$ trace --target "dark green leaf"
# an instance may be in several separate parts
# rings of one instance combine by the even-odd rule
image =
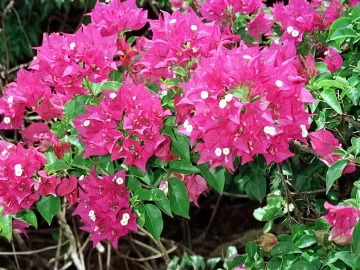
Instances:
[[[225,171],[223,167],[214,169],[210,171],[208,163],[202,163],[204,164],[199,164],[198,167],[200,170],[201,174],[209,184],[210,185],[220,194],[224,193],[223,192],[224,187],[225,183]]]
[[[290,268],[288,269],[291,270],[318,270],[313,264],[305,262],[297,262],[299,263],[292,264]]]
[[[64,105],[64,110],[66,117],[66,123],[68,124],[73,120],[80,114],[85,112],[84,105],[88,99],[90,97],[86,96],[76,96]]]
[[[18,213],[14,216],[14,218],[25,222],[31,225],[36,228],[38,227],[37,218],[34,212],[30,209],[25,211],[25,210]]]
[[[152,204],[146,204],[145,207],[145,227],[157,241],[160,237],[161,233],[163,229],[163,220],[161,212],[158,207]]]
[[[169,162],[169,167],[168,171],[172,172],[176,172],[186,174],[193,174],[198,173],[201,171],[196,167],[192,165],[192,164],[187,161],[183,160],[173,160]]]
[[[355,259],[354,255],[347,251],[338,251],[340,252],[336,252],[335,257],[339,259],[345,263],[352,268],[354,267],[354,263]]]
[[[162,190],[156,189],[154,189],[150,192],[152,192],[155,203],[163,212],[171,217],[173,217],[172,213],[171,212],[171,207],[170,202],[168,198]]]
[[[342,112],[341,107],[339,103],[336,95],[335,90],[329,88],[324,90],[320,93],[321,96],[327,104],[335,110],[338,114],[342,114]]]
[[[260,175],[255,175],[257,176],[252,177],[245,187],[248,187],[251,191],[251,192],[256,199],[261,203],[266,194],[266,187],[267,189],[266,179],[265,177]]]
[[[306,248],[311,246],[317,243],[317,238],[315,234],[306,234],[308,235],[304,235],[294,244],[299,248]]]
[[[340,39],[347,38],[354,38],[358,37],[358,36],[357,32],[350,28],[342,28],[334,31],[334,32],[329,39],[329,41]]]
[[[190,218],[189,215],[189,203],[188,194],[185,186],[183,182],[177,178],[173,177],[168,180],[168,186],[170,201],[171,208],[174,213],[178,215],[182,216],[186,218]]]
[[[50,225],[54,216],[60,211],[60,203],[61,203],[59,198],[50,195],[48,196],[42,196],[40,202],[39,200],[36,204],[38,210],[42,216],[48,223]]]
[[[257,244],[255,242],[251,241],[247,243],[246,244],[245,249],[247,254],[249,255],[247,256],[254,257],[256,255],[258,248]]]
[[[336,180],[341,176],[343,171],[349,162],[346,160],[339,160],[331,165],[327,172],[326,177],[326,193],[328,193],[330,189]]]
[[[353,250],[355,257],[359,257],[360,255],[360,221],[358,221],[354,229],[352,239]]]
[[[301,250],[294,245],[293,243],[289,242],[281,242],[277,244],[276,244],[271,251],[271,255],[274,256],[279,256],[287,254],[297,253],[301,253]]]

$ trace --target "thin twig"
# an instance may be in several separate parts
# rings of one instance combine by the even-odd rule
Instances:
[[[17,19],[19,26],[25,37],[31,57],[33,57],[33,53],[31,43],[25,30],[23,26],[19,15],[15,8],[12,8],[12,10],[17,18]]]
[[[52,246],[36,250],[28,251],[21,251],[16,252],[16,255],[31,255],[44,252],[51,250],[53,250],[57,248],[57,245],[53,246]],[[15,252],[0,252],[0,256],[10,256],[15,254]],[[69,243],[68,239],[67,241],[63,242],[62,245],[63,246]]]
[[[60,226],[59,229],[59,236],[57,248],[55,257],[55,261],[54,270],[58,270],[59,261],[60,259],[61,246],[62,236],[62,230]]]
[[[111,246],[110,242],[107,242],[107,255],[106,266],[106,270],[110,270],[111,262]]]
[[[4,47],[5,47],[6,59],[5,82],[6,84],[7,82],[7,77],[10,64],[10,59],[9,50],[7,42],[6,30],[5,21],[6,14],[11,10],[15,3],[15,1],[13,0],[11,0],[7,6],[5,8],[2,17],[2,31]]]
[[[69,247],[68,252],[75,266],[78,270],[85,270],[85,267],[81,262],[77,253],[77,247],[75,238],[69,225],[67,224],[65,216],[61,211],[57,215],[59,222],[59,223],[63,230],[65,235],[69,241],[70,246]]]
[[[20,267],[19,262],[17,256],[17,254],[15,250],[15,246],[13,241],[11,241],[12,248],[14,253],[15,262],[18,270],[20,270]]]

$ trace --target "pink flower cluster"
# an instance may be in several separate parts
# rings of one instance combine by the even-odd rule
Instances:
[[[146,88],[144,83],[135,85],[128,76],[118,91],[104,91],[104,97],[98,106],[85,106],[87,113],[79,115],[73,122],[85,146],[84,158],[94,155],[102,155],[111,154],[111,160],[124,159],[124,163],[130,165],[135,165],[145,172],[145,165],[149,158],[153,155],[157,156],[165,161],[172,156],[170,152],[170,139],[166,136],[161,135],[160,132],[163,125],[163,119],[171,114],[169,110],[164,110],[158,97],[153,94]]]
[[[327,7],[321,5],[323,1],[311,1],[311,3],[305,0],[290,0],[288,6],[281,2],[282,3],[275,3],[272,9],[272,12],[275,20],[280,23],[283,34],[280,41],[294,41],[297,45],[301,42],[304,33],[314,33],[315,31],[328,29],[331,23],[341,16],[340,15],[343,11],[343,4],[338,0],[332,0]]]
[[[46,157],[35,149],[36,148],[25,149],[22,144],[15,145],[4,141],[0,141],[0,203],[4,210],[3,214],[15,214],[23,209],[29,209],[31,205],[39,199],[39,194],[36,190],[38,187],[38,183],[33,176],[46,164]]]
[[[135,67],[139,72],[139,76],[148,78],[152,81],[156,81],[160,78],[173,78],[174,72],[179,66],[182,67],[189,63],[190,59],[195,59],[201,56],[207,56],[210,51],[217,48],[222,38],[219,25],[214,23],[203,23],[202,21],[193,10],[183,13],[176,9],[171,15],[165,12],[162,12],[163,17],[161,17],[157,20],[150,20],[150,24],[152,32],[152,40],[142,38],[138,41],[136,46],[142,58],[136,63]],[[193,62],[191,67],[196,67]]]
[[[359,220],[360,216],[360,210],[356,209],[352,205],[346,206],[334,206],[325,201],[325,207],[328,211],[328,214],[322,217],[324,219],[332,226],[329,237],[329,240],[333,241],[339,245],[344,246],[352,242],[352,236],[355,226]]]
[[[208,20],[214,20],[218,21],[223,22],[231,18],[235,18],[235,14],[238,13],[253,14],[257,12],[259,8],[264,6],[263,1],[261,0],[210,0],[202,1],[198,0],[200,8],[199,9],[203,17]]]
[[[211,168],[224,165],[231,171],[234,171],[233,162],[235,156],[241,156],[241,163],[245,164],[253,159],[254,155],[261,154],[265,156],[267,163],[282,161],[294,155],[289,151],[288,142],[295,139],[306,143],[309,114],[305,110],[304,103],[314,101],[310,93],[304,88],[305,79],[299,72],[302,68],[301,63],[296,54],[296,49],[292,41],[282,46],[274,44],[264,49],[255,46],[251,47],[241,44],[239,48],[231,50],[221,48],[214,52],[207,58],[201,58],[193,77],[186,83],[182,83],[183,96],[176,99],[177,122],[179,123],[179,131],[189,136],[192,145],[198,140],[195,151],[200,153],[199,163],[210,162]]]
[[[63,114],[63,104],[77,94],[88,94],[87,89],[83,87],[83,78],[95,83],[106,81],[110,72],[117,69],[118,63],[113,60],[116,55],[122,56],[123,44],[117,42],[118,35],[123,31],[142,28],[147,23],[147,12],[137,8],[135,0],[130,0],[123,3],[119,0],[114,0],[108,5],[98,2],[91,15],[92,23],[86,26],[82,26],[75,34],[63,34],[55,33],[43,36],[43,44],[37,48],[37,55],[29,66],[30,71],[20,70],[17,76],[17,82],[9,84],[6,88],[5,94],[0,100],[0,114],[4,114],[4,118],[0,125],[0,129],[19,129],[23,123],[23,116],[26,108],[37,112],[43,120],[50,120],[54,118],[60,118]]]
[[[73,214],[81,216],[81,222],[86,223],[81,229],[90,233],[94,246],[99,242],[103,240],[109,240],[114,247],[117,248],[119,238],[125,235],[130,231],[137,231],[136,216],[132,212],[129,201],[130,196],[125,185],[125,170],[120,171],[110,176],[97,176],[95,168],[93,168],[89,175],[79,182],[81,187],[80,192],[80,200],[78,205]]]

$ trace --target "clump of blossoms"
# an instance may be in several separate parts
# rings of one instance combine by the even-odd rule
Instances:
[[[151,156],[154,155],[166,161],[171,156],[170,149],[170,140],[165,136],[160,134],[164,119],[171,114],[169,110],[164,110],[158,97],[150,92],[143,83],[135,85],[128,76],[118,91],[104,91],[104,97],[100,100],[100,104],[96,106],[85,106],[87,113],[81,115],[74,121],[74,125],[85,145],[85,149],[84,158],[94,155],[102,155],[111,154],[111,160],[124,159],[124,163],[130,165],[134,165],[145,171],[146,163]]]
[[[22,144],[15,145],[4,141],[0,141],[0,203],[3,209],[3,214],[15,214],[24,209],[27,210],[40,198],[39,193],[36,191],[38,187],[38,183],[35,179],[35,176],[41,168],[45,165],[46,161],[45,156],[34,148],[25,149]]]
[[[356,209],[352,205],[346,206],[342,206],[340,205],[336,206],[332,205],[327,202],[326,201],[324,206],[327,211],[328,209],[328,214],[322,217],[325,220],[332,226],[329,236],[329,240],[334,241],[336,244],[344,246],[352,242],[352,236],[355,226],[359,220],[360,214],[360,210]]]
[[[289,42],[282,46],[274,44],[261,50],[260,47],[248,47],[243,44],[238,48],[231,50],[223,48],[216,51],[208,58],[201,58],[193,77],[186,83],[181,84],[184,94],[176,101],[177,121],[180,125],[179,131],[189,136],[192,146],[197,141],[195,151],[200,152],[200,163],[210,162],[211,168],[223,165],[231,171],[234,170],[233,161],[235,156],[241,156],[241,163],[244,164],[252,160],[255,155],[260,154],[264,155],[268,164],[272,162],[280,162],[294,155],[289,150],[288,143],[295,139],[306,143],[309,114],[305,110],[304,103],[314,101],[310,93],[305,88],[305,79],[298,73],[302,66],[296,55],[296,50],[293,43]]]
[[[101,177],[96,174],[95,168],[93,168],[89,175],[79,181],[80,187],[79,203],[72,215],[81,215],[81,222],[86,224],[80,228],[90,233],[92,242],[94,246],[102,240],[109,240],[114,247],[117,248],[119,238],[125,235],[130,231],[137,231],[136,216],[132,212],[129,201],[130,196],[125,185],[125,171],[123,170],[118,172],[113,175],[105,175]]]

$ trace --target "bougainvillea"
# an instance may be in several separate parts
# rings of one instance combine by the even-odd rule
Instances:
[[[346,138],[328,118],[347,119],[346,109],[358,103],[358,63],[352,63],[353,70],[347,70],[343,76],[353,75],[348,81],[339,76],[350,57],[342,57],[341,53],[349,48],[340,43],[358,36],[347,22],[357,23],[356,11],[340,22],[345,30],[338,32],[330,26],[356,2],[290,0],[289,4],[277,3],[268,9],[261,0],[237,1],[214,0],[198,1],[189,7],[184,1],[171,1],[174,10],[171,14],[162,10],[158,19],[148,20],[146,11],[136,7],[136,0],[99,2],[89,15],[91,22],[82,26],[73,34],[60,33],[44,34],[42,45],[36,48],[37,53],[27,69],[19,69],[16,82],[7,85],[0,101],[1,130],[19,130],[23,140],[17,144],[0,141],[0,202],[4,215],[12,216],[14,229],[25,230],[25,226],[16,215],[36,204],[39,211],[49,223],[56,213],[46,214],[43,207],[46,203],[57,204],[50,209],[60,209],[60,197],[66,202],[73,215],[80,215],[81,229],[89,233],[95,247],[100,241],[108,240],[117,248],[119,238],[143,226],[158,240],[163,226],[161,211],[169,216],[178,215],[189,219],[189,202],[200,205],[199,196],[211,188],[221,193],[230,186],[261,202],[269,191],[267,205],[254,212],[256,219],[268,222],[264,230],[268,232],[276,219],[288,215],[287,222],[292,223],[291,212],[305,205],[320,219],[320,206],[310,202],[315,194],[328,192],[341,175],[356,172],[360,144],[356,136],[343,146],[330,130],[335,130],[345,142]],[[355,189],[351,207],[324,205],[329,213],[323,217],[332,227],[329,239],[340,245],[350,244],[359,214],[356,205],[360,195]],[[316,156],[330,167],[325,177],[326,187],[313,192],[314,187],[323,187],[318,178],[309,184],[304,180],[319,176],[312,168],[307,176],[297,168],[311,164],[310,158],[297,155],[293,148],[300,145],[301,150]],[[258,242],[263,251],[269,253],[284,241],[271,234],[265,234]],[[145,28],[148,22],[151,34],[137,38],[127,36],[129,32]],[[310,247],[298,242],[303,238],[294,235],[297,242],[290,254],[300,253],[299,249]],[[306,233],[311,236],[311,245],[317,243],[319,232],[309,228]],[[246,269],[256,255],[245,261],[238,262],[235,269]],[[356,120],[350,119],[350,128],[358,127]],[[324,170],[325,165],[319,162],[315,170]],[[41,122],[30,123],[29,114]],[[253,242],[247,252],[259,247]],[[291,200],[290,196],[299,196],[298,200]]]

